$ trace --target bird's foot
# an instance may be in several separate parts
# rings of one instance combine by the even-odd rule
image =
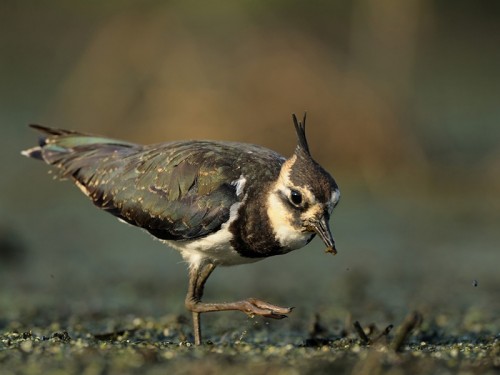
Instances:
[[[246,313],[250,316],[260,315],[267,318],[280,319],[286,318],[289,313],[293,310],[293,307],[282,307],[271,304],[270,303],[253,298],[249,298],[238,303],[242,305],[241,306],[240,310]]]
[[[294,307],[281,307],[253,298],[234,302],[216,303],[204,303],[193,299],[188,296],[186,300],[186,306],[193,314],[193,322],[195,345],[201,345],[201,333],[200,314],[208,312],[223,311],[234,310],[241,311],[252,317],[256,315],[274,319],[281,319],[286,318],[288,313],[292,311]]]

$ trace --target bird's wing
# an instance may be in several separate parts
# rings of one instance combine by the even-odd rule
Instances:
[[[131,224],[145,229],[158,238],[168,240],[182,240],[193,239],[207,235],[219,229],[229,218],[231,206],[243,198],[237,194],[237,182],[241,175],[239,164],[242,152],[235,144],[208,142],[178,142],[147,146],[141,146],[120,141],[58,130],[43,128],[48,137],[41,139],[40,146],[26,151],[25,155],[41,159],[60,168],[61,176],[73,178],[80,189],[91,198],[94,204]],[[267,160],[262,160],[262,168],[266,168]]]
[[[219,229],[229,218],[231,206],[239,200],[236,190],[236,185],[239,175],[228,160],[221,157],[214,149],[215,145],[197,142],[183,142],[166,144],[146,148],[114,162],[112,167],[115,171],[94,174],[96,182],[92,183],[90,195],[96,204],[128,222],[145,229],[158,238],[168,240],[182,240],[193,239],[207,235]],[[92,185],[98,185],[97,190]]]

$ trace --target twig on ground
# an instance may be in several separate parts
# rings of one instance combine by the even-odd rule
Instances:
[[[398,327],[397,333],[390,345],[391,349],[396,352],[400,351],[404,343],[407,339],[413,330],[421,324],[422,320],[422,316],[419,312],[415,311],[407,315],[407,316],[399,328]]]
[[[371,341],[374,343],[378,342],[382,337],[387,337],[388,335],[391,331],[393,327],[393,324],[390,324],[380,333]]]
[[[353,324],[354,327],[361,340],[364,344],[368,344],[371,342],[369,338],[365,333],[362,327],[359,322],[360,321],[355,321]]]

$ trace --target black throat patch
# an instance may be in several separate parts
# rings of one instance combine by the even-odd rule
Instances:
[[[249,258],[260,258],[283,254],[287,252],[276,239],[267,214],[266,195],[263,189],[258,192],[249,193],[245,202],[239,209],[237,218],[231,225],[229,229],[233,235],[231,243],[233,247],[241,256]]]

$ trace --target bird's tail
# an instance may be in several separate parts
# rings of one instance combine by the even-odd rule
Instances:
[[[134,144],[114,139],[96,136],[68,130],[50,128],[40,125],[32,125],[30,127],[36,129],[44,135],[39,138],[38,146],[22,151],[21,154],[27,157],[45,161],[48,164],[56,164],[58,159],[64,154],[73,153],[78,150],[82,151],[104,146],[110,146],[131,147],[135,146]]]
[[[102,137],[60,129],[55,129],[39,125],[29,125],[33,128],[42,133],[37,146],[22,151],[21,154],[25,156],[43,161],[50,165],[54,165],[60,168],[62,177],[74,173],[77,169],[81,168],[82,164],[89,161],[94,158],[97,159],[101,158],[117,149],[123,150],[135,148],[135,144],[108,138]]]

